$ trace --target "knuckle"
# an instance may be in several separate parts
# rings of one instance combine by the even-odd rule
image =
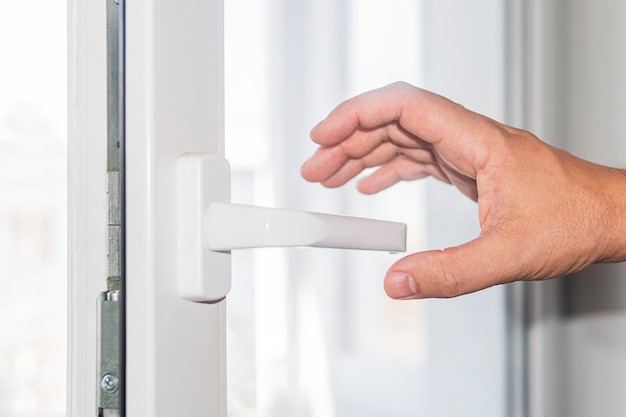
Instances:
[[[449,249],[444,249],[439,256],[439,266],[438,271],[434,279],[435,290],[438,297],[445,298],[452,298],[464,294],[462,282],[462,269],[451,253]]]
[[[410,84],[404,81],[396,81],[391,84],[390,85],[391,88],[393,88],[401,90],[408,90],[413,88],[414,87]]]

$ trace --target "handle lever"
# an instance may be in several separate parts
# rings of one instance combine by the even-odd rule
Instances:
[[[376,250],[396,252],[405,251],[406,231],[406,224],[385,221],[300,211],[223,203],[210,204],[207,216],[207,241],[210,249],[216,251],[226,251],[234,249],[269,247],[310,247]]]

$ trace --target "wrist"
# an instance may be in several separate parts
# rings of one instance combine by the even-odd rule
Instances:
[[[600,184],[602,192],[601,202],[603,202],[603,209],[600,213],[601,217],[601,225],[598,231],[598,247],[602,249],[596,262],[604,262],[606,263],[626,261],[626,170],[611,168],[606,168],[606,174],[600,177],[602,182]]]

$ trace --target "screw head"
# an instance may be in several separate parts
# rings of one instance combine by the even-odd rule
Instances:
[[[119,378],[112,374],[108,373],[102,377],[101,384],[102,389],[108,393],[113,393],[118,389],[119,385]]]

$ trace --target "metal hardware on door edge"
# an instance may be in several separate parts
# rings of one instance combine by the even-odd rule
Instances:
[[[120,319],[120,309],[121,301],[119,292],[103,292],[100,297],[98,306],[99,306],[98,317],[99,321],[98,336],[98,371],[97,375],[99,388],[97,397],[98,407],[101,417],[107,414],[105,410],[119,410],[121,405],[120,395],[121,391],[120,341],[119,323]]]
[[[123,376],[122,355],[123,344],[122,340],[123,310],[122,300],[123,282],[123,146],[123,95],[121,91],[123,87],[121,66],[122,62],[121,54],[123,38],[121,32],[122,11],[118,0],[106,0],[107,80],[107,203],[108,207],[107,234],[108,239],[107,252],[107,264],[106,291],[101,293],[98,302],[97,357],[97,412],[99,417],[116,417],[122,415]]]

